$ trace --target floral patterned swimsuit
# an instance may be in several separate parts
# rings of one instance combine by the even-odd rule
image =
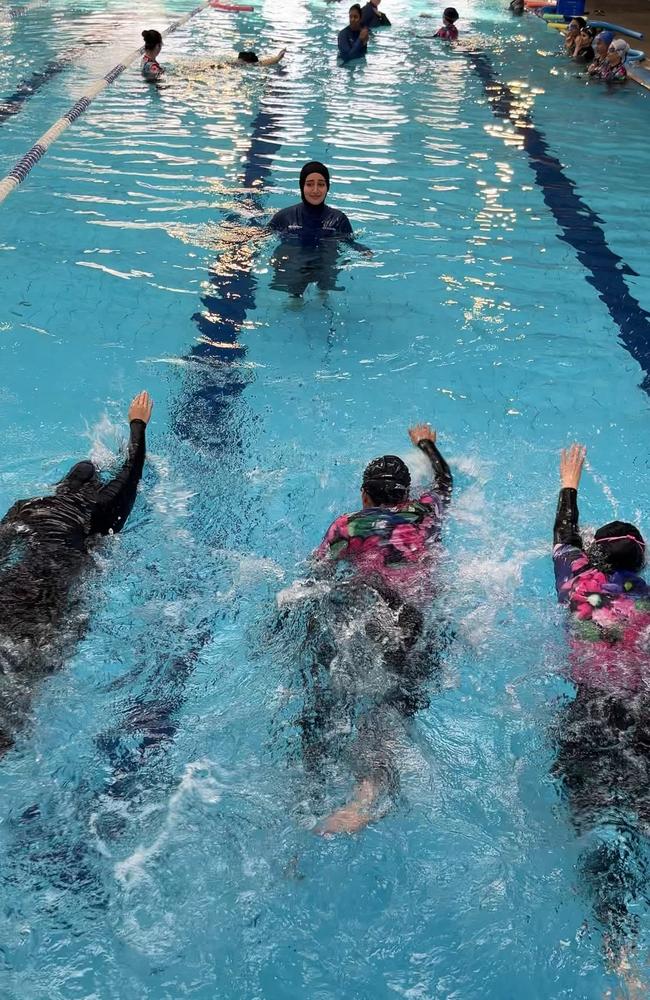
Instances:
[[[143,56],[141,71],[144,78],[149,81],[154,81],[164,74],[164,70],[157,61],[146,56]]]
[[[606,574],[593,566],[581,546],[577,532],[577,510],[575,490],[561,490],[553,553],[556,587],[559,602],[568,605],[571,612],[571,677],[575,683],[615,694],[642,691],[650,677],[650,589],[643,578],[632,572],[621,571]]]
[[[623,63],[613,66],[605,60],[599,69],[598,74],[598,78],[606,82],[624,82],[627,78],[627,71]]]
[[[354,513],[341,515],[332,523],[316,553],[316,558],[324,560],[350,560],[363,575],[378,578],[399,594],[412,597],[420,590],[435,543],[440,540],[440,529],[445,506],[451,494],[452,480],[448,466],[432,442],[422,441],[419,446],[432,461],[435,477],[435,488],[418,497],[394,506],[365,508]]]

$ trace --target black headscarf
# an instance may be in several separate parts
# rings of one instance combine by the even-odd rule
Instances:
[[[330,187],[330,176],[328,168],[322,163],[318,161],[310,161],[303,166],[300,173],[299,183],[302,201],[305,202],[304,193],[304,187],[307,177],[311,174],[315,173],[321,175],[325,180],[328,191]]]

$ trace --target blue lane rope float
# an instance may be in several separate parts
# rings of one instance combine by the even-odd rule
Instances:
[[[144,51],[143,45],[126,56],[122,61],[118,63],[100,79],[94,82],[86,93],[60,118],[55,122],[17,162],[0,182],[0,204],[4,201],[26,178],[34,167],[63,132],[86,111],[92,102],[101,92],[118,79],[121,75]],[[209,8],[223,12],[237,12],[254,8],[222,4],[218,3],[213,0],[204,0],[199,5],[168,26],[161,34],[163,38],[175,32],[197,14]]]

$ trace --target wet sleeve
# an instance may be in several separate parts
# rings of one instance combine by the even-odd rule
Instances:
[[[391,26],[391,23],[387,16],[381,11],[377,11],[377,15],[379,19],[379,26]]]
[[[568,601],[575,578],[591,566],[589,560],[583,549],[578,527],[579,513],[577,503],[577,490],[570,488],[562,488],[559,495],[554,531],[553,561],[556,591],[560,604]]]
[[[345,558],[348,550],[349,538],[347,530],[347,515],[342,515],[333,522],[328,529],[324,538],[319,547],[315,551],[314,556],[318,561],[331,560]]]
[[[426,454],[430,461],[433,469],[434,478],[433,485],[434,493],[435,491],[446,504],[450,501],[453,485],[453,479],[450,468],[433,441],[425,439],[418,442],[418,447]]]
[[[359,37],[351,41],[350,36],[347,30],[343,29],[338,36],[338,49],[339,55],[344,62],[357,58],[363,55],[365,50],[364,46]]]
[[[141,478],[145,459],[145,422],[138,420],[132,420],[130,426],[130,436],[128,456],[119,474],[101,489],[91,515],[91,534],[105,534],[121,531],[134,505],[138,484]]]
[[[582,551],[582,541],[578,530],[579,512],[577,502],[577,490],[572,488],[564,488],[560,490],[554,526],[553,541],[555,545],[560,544],[570,545]]]

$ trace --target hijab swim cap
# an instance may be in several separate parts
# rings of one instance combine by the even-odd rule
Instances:
[[[597,43],[599,42],[608,46],[612,43],[614,36],[614,32],[607,30],[602,30],[596,37],[594,41]]]
[[[602,526],[596,531],[589,553],[594,563],[609,571],[625,570],[635,572],[643,565],[645,554],[645,542],[639,530],[631,523],[619,521],[613,521]]]
[[[318,174],[324,178],[328,191],[330,187],[330,175],[327,167],[319,161],[310,161],[301,168],[299,183],[301,195],[304,201],[304,188],[306,180],[309,175],[314,173]]]
[[[101,485],[95,465],[90,460],[84,460],[74,465],[56,487],[56,492],[77,492],[88,486],[96,487]]]
[[[397,504],[407,499],[411,480],[409,469],[399,456],[387,455],[374,460],[366,467],[363,477],[363,488],[374,502],[381,504]]]
[[[449,7],[444,10],[443,15],[443,19],[448,20],[454,22],[459,19],[459,15],[456,9],[452,7]]]
[[[626,58],[629,51],[630,47],[627,42],[622,39],[616,39],[611,43],[609,47],[609,51],[615,50],[620,56],[622,61],[624,62]]]

